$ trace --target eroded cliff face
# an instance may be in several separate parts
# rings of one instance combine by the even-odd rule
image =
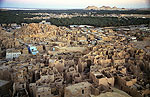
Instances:
[[[106,6],[99,7],[95,6],[89,6],[84,9],[86,10],[128,10],[124,8],[117,8],[115,5],[114,7]]]
[[[84,9],[88,10],[99,10],[99,8],[95,6],[88,6],[88,7]]]

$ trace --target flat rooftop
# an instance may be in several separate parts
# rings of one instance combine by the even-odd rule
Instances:
[[[58,49],[63,50],[73,52],[81,52],[86,51],[87,48],[85,47],[61,47]]]
[[[74,84],[67,87],[65,88],[68,90],[72,91],[72,92],[77,90],[78,89],[84,89],[82,88],[91,86],[91,84],[87,82],[82,82],[80,83]]]
[[[11,49],[7,49],[6,52],[9,53],[18,53],[19,52],[20,54],[20,50],[14,49],[15,48]]]

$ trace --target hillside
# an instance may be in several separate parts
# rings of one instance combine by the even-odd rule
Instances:
[[[124,8],[117,8],[115,5],[114,7],[106,6],[99,7],[95,6],[89,6],[84,9],[86,10],[128,10]]]

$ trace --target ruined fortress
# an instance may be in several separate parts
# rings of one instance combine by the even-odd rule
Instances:
[[[11,32],[6,32],[1,26],[0,31],[0,97],[104,97],[108,95],[107,97],[149,97],[150,95],[150,36],[146,36],[146,33],[150,33],[150,28],[144,28],[148,30],[146,30],[130,27],[129,30],[123,28],[119,28],[122,30],[114,30],[110,28],[97,28],[84,26],[74,27],[66,28],[68,27],[58,27],[54,25],[46,24],[33,23],[31,24],[23,24],[20,29],[16,29]],[[145,35],[143,41],[140,41],[137,39],[138,35]]]

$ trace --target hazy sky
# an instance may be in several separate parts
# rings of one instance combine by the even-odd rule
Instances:
[[[149,7],[149,3],[148,1],[150,0],[0,0],[0,7],[13,7],[30,8],[46,8],[63,9],[84,8],[88,6],[92,6],[91,5],[100,7],[101,6],[111,6],[111,7],[115,6],[123,8],[147,8]]]

